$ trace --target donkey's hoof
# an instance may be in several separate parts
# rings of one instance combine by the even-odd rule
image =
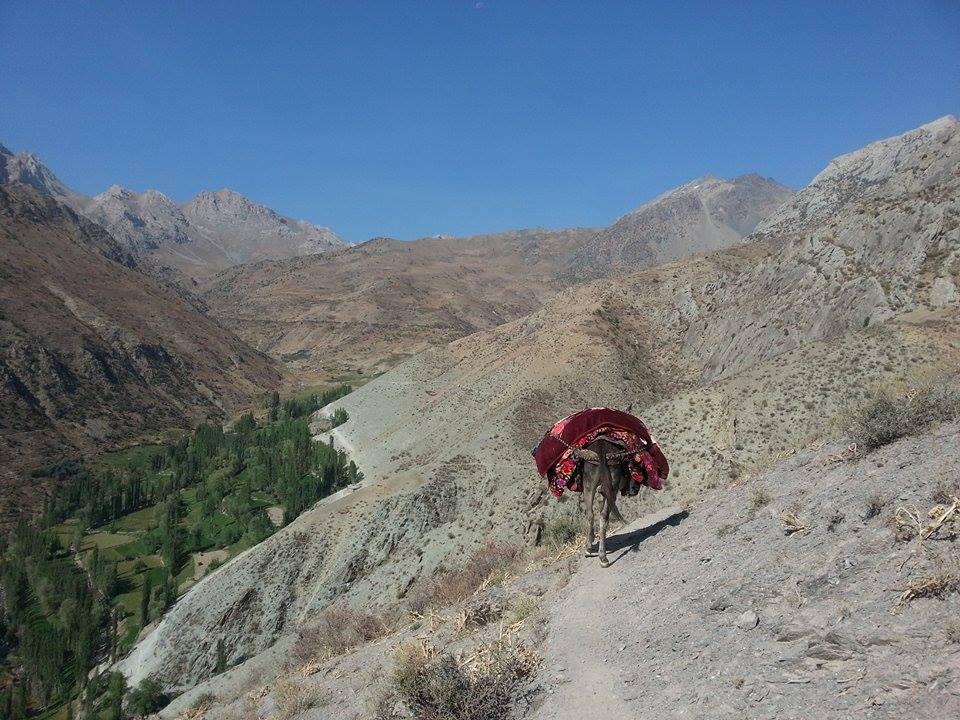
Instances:
[[[597,556],[596,552],[589,549],[585,549],[583,553],[583,557],[588,558]]]
[[[609,560],[605,558],[601,558],[600,561],[600,565],[605,568],[609,567],[611,565],[610,564]]]

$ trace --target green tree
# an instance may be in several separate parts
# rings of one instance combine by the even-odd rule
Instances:
[[[128,694],[128,710],[135,715],[145,716],[156,712],[169,702],[169,698],[162,690],[158,682],[150,678],[145,678],[137,687]]]
[[[146,627],[150,620],[149,611],[150,598],[152,590],[152,578],[148,569],[143,581],[140,598],[139,617],[139,624],[141,628]]]
[[[227,661],[226,654],[222,638],[217,640],[216,651],[216,661],[214,670],[214,674],[224,673],[227,668]]]

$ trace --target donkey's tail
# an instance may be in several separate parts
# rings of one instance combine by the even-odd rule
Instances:
[[[598,443],[599,466],[600,465],[601,488],[606,502],[614,519],[620,523],[625,525],[626,521],[621,514],[615,503],[617,492],[613,485],[612,474],[607,459],[607,451],[610,446],[605,442]]]

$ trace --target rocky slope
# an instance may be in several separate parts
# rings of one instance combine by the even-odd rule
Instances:
[[[520,641],[539,658],[538,668],[519,696],[512,717],[561,720],[595,717],[635,720],[659,718],[914,718],[955,717],[960,711],[960,594],[949,586],[926,597],[903,599],[905,590],[937,576],[956,577],[960,521],[950,522],[921,542],[906,510],[931,523],[926,512],[959,492],[958,426],[946,425],[852,460],[845,451],[846,441],[806,448],[752,479],[716,489],[682,509],[672,508],[647,515],[611,535],[611,567],[556,551],[511,573],[501,587],[492,582],[460,605],[443,608],[418,621],[406,621],[391,635],[329,659],[293,656],[288,645],[206,681],[173,702],[160,716],[210,720],[280,715],[295,720],[370,718],[404,648],[423,646],[450,653],[463,664],[506,636],[508,648]],[[482,609],[489,624],[464,624]],[[890,482],[895,476],[911,478],[907,483]]]
[[[670,489],[644,499],[640,508],[686,499],[770,464],[779,455],[839,431],[834,419],[845,404],[863,397],[877,384],[913,382],[954,371],[960,362],[960,327],[956,291],[960,258],[960,122],[949,117],[866,149],[865,163],[836,162],[792,202],[796,208],[832,205],[829,214],[787,210],[741,246],[566,290],[531,315],[416,356],[337,403],[351,415],[339,430],[370,484],[309,511],[264,544],[239,557],[189,592],[122,666],[133,679],[153,674],[170,687],[187,687],[206,677],[214,664],[216,640],[222,638],[233,660],[261,653],[337,597],[368,606],[392,605],[418,578],[491,537],[536,543],[546,517],[559,510],[533,472],[529,449],[554,419],[588,404],[627,405],[649,419],[674,467]],[[833,202],[838,187],[850,189]]]
[[[177,204],[155,189],[139,193],[116,185],[91,198],[72,191],[31,153],[14,154],[0,145],[0,182],[15,181],[30,185],[40,192],[63,202],[103,227],[140,260],[144,269],[159,277],[176,280],[189,290],[195,281],[237,264],[272,258],[286,258],[317,253],[345,246],[345,242],[330,229],[283,216],[231,190],[203,191],[186,204]]]
[[[308,383],[357,373],[369,376],[392,367],[405,357],[483,329],[491,328],[537,309],[562,286],[556,279],[557,260],[590,238],[596,231],[589,229],[531,230],[465,238],[427,238],[410,242],[379,238],[345,250],[279,262],[267,262],[234,268],[219,275],[203,297],[215,317],[254,346],[287,364],[297,377]]]
[[[752,174],[734,178],[728,181],[706,175],[664,194],[626,214],[572,254],[566,263],[566,271],[572,277],[587,279],[631,272],[646,266],[672,261],[696,253],[729,247],[751,233],[759,223],[793,196],[793,191],[771,179]]]
[[[111,235],[55,200],[22,183],[0,184],[0,466],[2,470],[0,512],[28,511],[42,505],[43,499],[23,473],[45,461],[80,451],[102,450],[128,439],[173,426],[185,426],[209,416],[221,417],[275,387],[281,379],[273,362],[135,269],[135,259]]]

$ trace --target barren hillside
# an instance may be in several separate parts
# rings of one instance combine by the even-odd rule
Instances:
[[[752,175],[726,181],[707,176],[671,191],[619,219],[612,227],[596,229],[532,230],[466,238],[428,238],[406,243],[381,238],[341,252],[283,262],[267,262],[231,269],[214,280],[204,297],[215,317],[259,349],[282,361],[307,383],[361,372],[367,376],[389,369],[407,357],[481,330],[487,330],[536,310],[562,288],[592,278],[620,274],[703,251],[737,244],[758,222],[792,196],[793,192],[771,180]]]
[[[314,508],[262,545],[237,558],[189,592],[122,666],[133,680],[152,674],[169,687],[189,687],[210,674],[216,641],[221,638],[234,661],[263,652],[335,599],[367,606],[390,606],[444,561],[481,545],[494,528],[499,539],[536,543],[548,518],[560,510],[534,472],[528,451],[553,420],[588,404],[633,405],[650,422],[672,463],[671,488],[645,499],[640,508],[687,500],[765,466],[783,454],[838,432],[837,412],[878,385],[916,382],[955,371],[960,359],[956,286],[960,248],[960,122],[946,118],[853,154],[858,162],[835,161],[784,211],[741,246],[566,290],[533,314],[418,355],[332,406],[348,410],[351,419],[335,431],[367,475],[367,486]]]
[[[20,183],[0,185],[0,463],[3,494],[0,510],[22,512],[42,508],[43,498],[22,474],[53,457],[114,446],[121,441],[173,426],[185,426],[209,416],[224,416],[275,387],[281,379],[273,362],[135,269],[132,257],[110,235],[61,204]]]
[[[735,244],[751,233],[758,224],[793,196],[793,191],[771,179],[752,174],[725,181],[708,174],[668,192],[624,215],[611,226],[602,230],[588,243],[575,251],[566,263],[565,270],[571,276],[582,280],[632,272],[647,266],[676,260],[696,253],[725,248]]]
[[[556,278],[559,259],[592,237],[596,231],[589,229],[530,230],[466,238],[425,238],[411,243],[381,238],[337,252],[279,262],[267,262],[235,268],[221,274],[204,295],[214,317],[257,348],[284,362],[299,377],[307,382],[357,373],[369,375],[384,371],[410,355],[481,330],[489,329],[537,309],[561,287]]]

